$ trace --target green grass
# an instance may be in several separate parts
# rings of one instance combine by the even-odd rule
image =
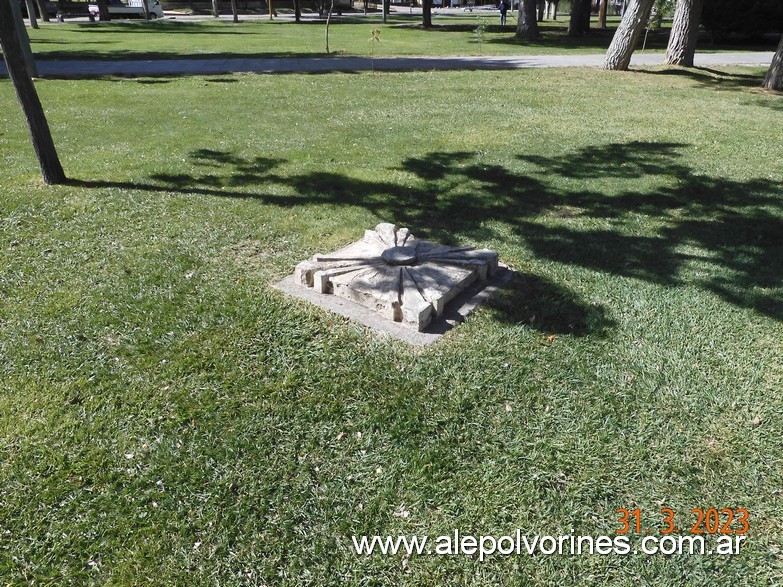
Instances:
[[[310,21],[298,25],[292,21],[257,21],[234,24],[230,22],[196,22],[164,20],[149,23],[135,22],[86,23],[46,26],[29,31],[33,50],[39,59],[93,59],[108,58],[165,59],[182,57],[202,58],[320,56],[325,54],[324,22]],[[350,17],[338,18],[330,28],[330,50],[337,55],[369,56],[371,49],[369,41],[372,28],[381,28],[380,42],[375,48],[376,57],[424,55],[495,55],[589,53],[603,53],[610,43],[617,21],[613,20],[608,31],[593,30],[583,38],[575,39],[567,37],[567,19],[542,23],[542,38],[535,42],[521,42],[514,37],[516,22],[510,18],[506,29],[500,28],[496,12],[481,12],[435,17],[435,27],[428,31],[420,29],[420,17],[397,16],[389,18],[389,24],[383,26],[377,18]],[[651,32],[647,42],[647,51],[665,50],[668,32]],[[481,18],[486,25],[482,42],[478,42],[476,31]],[[719,50],[726,46],[711,46],[705,43],[699,50]],[[774,50],[773,44],[761,49]]]
[[[140,80],[41,81],[37,84],[71,185],[43,188],[10,84],[0,83],[4,108],[0,153],[0,574],[4,584],[67,585],[639,585],[778,585],[783,579],[781,544],[783,333],[783,164],[779,141],[780,97],[754,92],[762,71],[736,69],[722,73],[676,70],[616,73],[589,70],[253,76]],[[349,243],[380,221],[398,222],[425,238],[492,248],[520,274],[512,286],[429,349],[410,348],[269,288],[299,261]],[[691,508],[747,507],[751,514],[748,544],[739,556],[494,556],[481,563],[474,557],[357,556],[350,551],[351,534],[523,533],[613,535],[620,508],[641,508],[645,526],[659,527],[665,505],[687,526]]]

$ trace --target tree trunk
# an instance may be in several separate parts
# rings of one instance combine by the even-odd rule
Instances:
[[[15,1],[9,1],[11,18],[13,21],[13,26],[23,57],[23,61],[25,65],[27,73],[30,77],[37,77],[38,73],[36,64],[32,52],[29,37],[25,27],[19,3]],[[4,0],[0,0],[1,4]]]
[[[148,21],[150,20],[150,13],[149,9],[148,0],[141,0],[144,16],[145,20]]]
[[[213,17],[215,18],[219,18],[220,8],[219,4],[219,0],[211,0],[211,7],[212,5],[211,12]]]
[[[24,51],[17,32],[17,24],[9,2],[2,0],[0,4],[0,43],[8,72],[24,114],[41,170],[44,182],[48,184],[57,184],[64,183],[66,179],[55,148],[47,121],[33,82],[26,68]]]
[[[432,5],[432,0],[422,0],[422,23],[424,28],[432,28],[432,17],[431,13]]]
[[[387,23],[388,6],[388,0],[382,0],[382,21],[383,23]]]
[[[293,0],[294,8],[295,20],[296,24],[301,22],[301,4],[300,0]]]
[[[38,6],[40,19],[46,22],[50,22],[50,20],[46,5],[46,0],[36,0],[36,5]]]
[[[111,17],[109,12],[107,0],[96,0],[96,5],[97,3],[98,9],[99,21],[106,22],[110,21]]]
[[[537,0],[537,18],[538,22],[542,22],[544,19],[545,8],[546,4],[545,0]]]
[[[516,34],[517,38],[528,40],[532,40],[539,37],[538,26],[536,17],[537,7],[537,0],[521,0],[519,4],[518,13],[518,20]]]
[[[616,70],[627,70],[633,53],[649,16],[654,0],[631,0],[629,5],[607,51],[606,57],[603,65],[603,69]]]
[[[698,38],[698,32],[701,15],[703,0],[678,0],[673,21],[665,59],[665,64],[693,67],[695,50]]]
[[[590,28],[590,23],[592,8],[592,0],[583,0],[582,5],[582,33],[588,32]]]
[[[39,29],[32,0],[25,0],[26,7],[28,14],[28,19],[30,23],[30,27],[34,29]]]
[[[237,0],[231,0],[231,6],[233,21],[234,23],[238,23],[239,21],[238,9],[237,4]]]
[[[583,0],[572,0],[571,5],[571,11],[568,32],[568,36],[577,37],[582,35],[584,31],[583,28]]]
[[[763,83],[763,87],[772,90],[783,91],[783,36],[782,34],[780,42],[769,69],[766,75]]]
[[[606,22],[607,12],[607,8],[608,0],[601,0],[600,4],[599,13],[599,25],[602,30],[605,30],[607,27]]]
[[[327,15],[325,31],[325,37],[326,53],[328,54],[330,53],[329,46],[329,32],[330,22],[333,10],[334,4],[334,0],[331,0],[329,10]]]

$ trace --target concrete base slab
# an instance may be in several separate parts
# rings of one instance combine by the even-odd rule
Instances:
[[[502,264],[498,264],[497,270],[485,281],[475,283],[464,290],[447,305],[442,315],[434,319],[423,332],[416,331],[400,323],[389,320],[377,313],[351,300],[328,294],[322,294],[315,290],[302,285],[296,275],[291,275],[272,286],[276,289],[294,297],[304,300],[360,323],[380,333],[414,345],[427,345],[435,343],[448,331],[461,322],[479,305],[487,300],[494,293],[509,283],[514,274],[513,270]]]

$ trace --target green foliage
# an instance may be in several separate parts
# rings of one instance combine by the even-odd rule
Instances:
[[[742,2],[735,0],[711,0],[704,3],[702,18],[702,23],[707,31],[715,38],[722,39],[732,34],[752,38],[760,37],[767,32],[779,32],[783,30],[783,2],[779,0],[749,0]]]

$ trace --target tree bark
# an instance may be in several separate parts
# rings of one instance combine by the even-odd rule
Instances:
[[[46,0],[36,0],[36,5],[38,6],[40,18],[45,22],[50,22],[50,20],[46,5]]]
[[[26,119],[32,142],[41,170],[44,182],[48,184],[58,184],[66,182],[66,178],[58,157],[44,112],[31,77],[27,72],[25,55],[17,31],[17,25],[9,2],[2,0],[0,4],[0,43],[8,72]]]
[[[422,0],[422,26],[425,28],[432,28],[432,18],[431,14],[432,4],[432,0]]]
[[[592,0],[583,0],[582,5],[582,33],[588,32],[590,28],[590,23],[592,8]]]
[[[30,23],[30,27],[34,29],[39,29],[32,0],[25,0],[26,7],[28,14],[28,19]]]
[[[605,30],[607,27],[606,23],[607,11],[608,0],[601,0],[600,4],[599,13],[599,25],[602,30]]]
[[[238,8],[237,5],[237,0],[231,0],[230,4],[231,4],[232,15],[234,24],[239,22]]]
[[[293,0],[294,8],[295,20],[296,24],[301,22],[301,4],[300,0]]]
[[[521,0],[519,4],[516,37],[525,40],[532,40],[539,37],[537,18],[537,0]]]
[[[606,57],[602,68],[612,70],[627,70],[633,53],[649,16],[654,0],[631,0],[629,5],[607,51]]]
[[[783,91],[783,36],[782,34],[780,42],[769,69],[766,75],[763,83],[763,87],[772,90]]]
[[[98,9],[99,21],[106,22],[110,21],[111,17],[109,12],[107,0],[96,0],[96,5],[97,3]]]
[[[571,11],[568,32],[568,36],[577,37],[582,36],[584,31],[583,26],[584,19],[583,14],[583,7],[584,5],[583,0],[572,0],[571,5]]]
[[[329,10],[327,15],[325,31],[325,43],[326,53],[328,54],[330,53],[329,46],[329,30],[331,17],[333,10],[334,4],[334,0],[331,0]]]
[[[546,4],[545,0],[537,0],[537,21],[541,23],[544,19],[545,8]]]
[[[422,24],[424,28],[432,28],[432,17],[431,13],[432,5],[432,0],[422,0]]]
[[[214,18],[219,18],[220,9],[219,4],[219,0],[212,0],[211,3],[212,7],[211,11]]]
[[[693,67],[703,0],[678,0],[677,2],[665,59],[665,64]]]
[[[37,77],[38,73],[36,64],[32,53],[31,46],[28,34],[24,24],[19,3],[11,1],[9,2],[11,18],[13,21],[13,27],[19,43],[27,73],[31,77]]]
[[[148,21],[150,20],[150,13],[149,9],[148,0],[141,0],[144,16],[145,20]]]

